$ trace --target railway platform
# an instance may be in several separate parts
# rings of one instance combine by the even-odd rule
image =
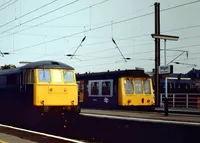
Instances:
[[[34,141],[32,141],[25,139],[20,138],[12,135],[1,133],[0,134],[0,143],[37,143]]]
[[[180,113],[189,114],[199,114],[200,116],[200,108],[184,108],[170,107],[169,110],[169,112],[174,113],[179,113],[182,114]],[[156,106],[155,111],[161,112],[164,111],[164,108],[162,107],[157,107]]]
[[[56,136],[48,134],[37,132],[24,129],[14,127],[0,124],[0,143],[42,143],[46,142],[55,143],[87,143],[85,142],[73,139],[61,137],[60,136]]]
[[[164,116],[164,113],[162,112],[150,112],[132,111],[114,110],[106,110],[88,109],[82,109],[81,115],[92,116],[110,118],[122,119],[127,120],[131,120],[156,122],[170,123],[181,124],[191,124],[200,126],[200,115],[185,114],[173,113],[169,113],[169,116]]]

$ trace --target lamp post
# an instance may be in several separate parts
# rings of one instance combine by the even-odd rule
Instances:
[[[163,69],[170,69],[171,68],[167,66],[166,61],[166,40],[176,41],[180,38],[177,36],[166,35],[156,34],[151,34],[152,38],[157,39],[164,39],[164,67]],[[165,78],[165,97],[164,102],[165,116],[168,116],[168,102],[167,87],[167,78]],[[167,72],[165,71],[164,70],[164,74],[169,73],[169,70]],[[163,74],[161,73],[160,72],[162,71],[160,71],[159,70],[159,74]]]

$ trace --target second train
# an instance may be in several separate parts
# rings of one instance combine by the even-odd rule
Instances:
[[[155,105],[154,97],[154,93],[152,81],[151,77],[147,74],[141,69],[136,69],[132,70],[122,70],[102,72],[91,73],[77,74],[76,76],[79,89],[78,93],[79,97],[79,103],[81,107],[86,108],[90,108],[113,109],[123,109],[135,107],[138,109],[150,109],[150,110],[154,109],[154,103]]]

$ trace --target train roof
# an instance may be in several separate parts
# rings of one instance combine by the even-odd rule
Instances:
[[[74,68],[68,65],[61,62],[55,61],[48,60],[44,61],[39,61],[30,63],[19,68],[22,70],[30,69],[41,68],[60,68],[68,70],[74,70]]]
[[[10,74],[20,73],[20,68],[18,66],[17,68],[13,68],[9,69],[0,70],[0,75],[5,75],[5,74],[9,75]]]
[[[0,75],[11,74],[18,73],[22,70],[32,69],[41,68],[60,68],[68,70],[74,70],[74,68],[66,64],[60,62],[54,61],[36,61],[38,62],[33,62],[23,66],[15,68],[6,69],[0,70]]]
[[[83,78],[96,77],[116,77],[129,76],[140,77],[144,77],[146,78],[151,77],[149,75],[144,72],[144,70],[136,70],[132,69],[130,70],[123,70],[113,71],[101,72],[87,73],[81,74],[77,73],[76,76],[79,79]]]

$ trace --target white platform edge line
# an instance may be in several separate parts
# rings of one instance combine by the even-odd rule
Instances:
[[[3,127],[12,129],[26,132],[35,134],[44,136],[53,138],[63,140],[72,142],[77,143],[87,143],[85,142],[79,141],[74,139],[66,138],[59,136],[57,136],[49,134],[38,132],[25,129],[15,127],[7,125],[0,124],[0,127]]]
[[[149,119],[141,118],[127,117],[123,117],[108,115],[93,114],[85,113],[81,113],[82,115],[89,116],[97,117],[102,118],[118,119],[123,120],[138,121],[142,122],[146,122],[161,123],[176,124],[191,125],[200,126],[200,123],[196,122],[192,122],[176,121],[167,120],[155,119]]]

